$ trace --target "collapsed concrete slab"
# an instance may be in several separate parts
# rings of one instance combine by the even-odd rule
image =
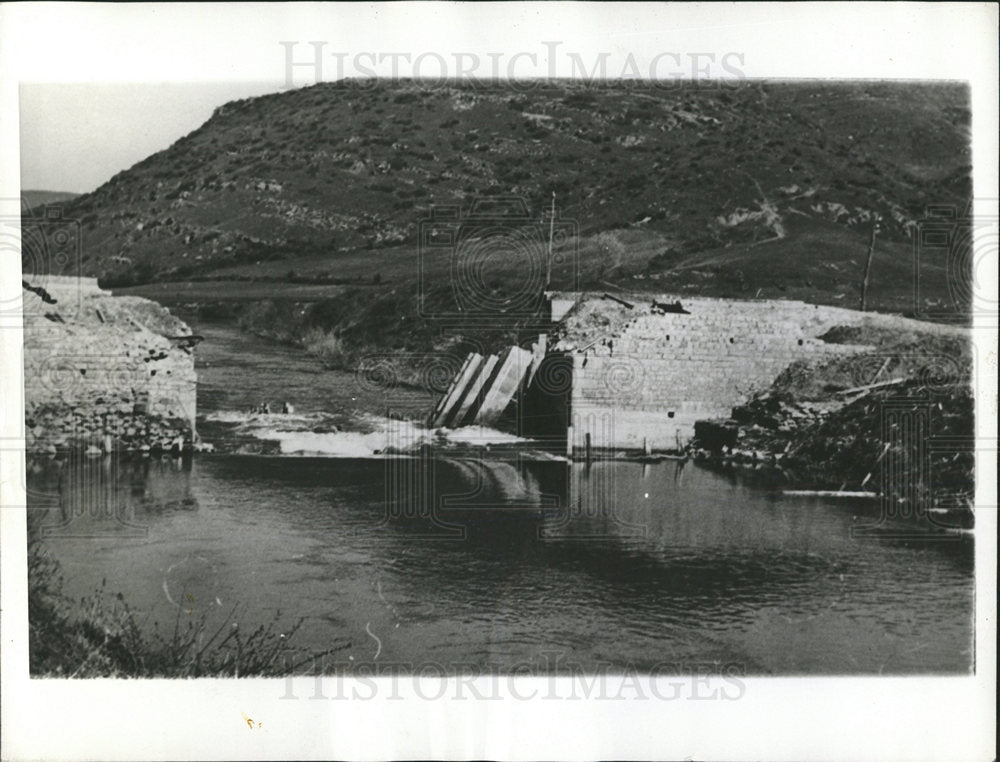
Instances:
[[[499,362],[493,377],[488,382],[482,402],[474,414],[473,423],[488,426],[495,424],[504,412],[518,390],[531,365],[532,353],[519,347],[512,346],[505,351]]]
[[[459,371],[454,378],[428,419],[428,425],[433,427],[444,426],[451,417],[457,404],[463,397],[469,383],[475,376],[483,361],[482,355],[475,353],[469,353]]]
[[[479,354],[470,354],[428,419],[428,425],[455,427],[473,424],[488,426],[493,425],[499,420],[521,387],[526,375],[536,359],[532,353],[517,346],[511,346],[499,356],[491,355],[485,359]]]
[[[444,425],[454,428],[462,426],[468,418],[470,411],[482,401],[482,394],[499,361],[499,355],[490,355],[480,366],[476,374],[468,384],[465,393],[455,407],[453,415],[449,417]]]

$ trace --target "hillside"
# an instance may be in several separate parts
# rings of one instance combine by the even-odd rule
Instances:
[[[755,255],[784,239],[781,256],[794,258],[785,287],[800,285],[801,266],[823,260],[826,237],[863,260],[870,218],[877,213],[885,219],[879,245],[893,257],[911,257],[911,236],[928,203],[962,206],[971,198],[968,90],[959,84],[857,83],[749,83],[710,86],[687,84],[664,90],[638,85],[587,86],[568,82],[543,83],[523,93],[509,84],[433,84],[408,81],[342,81],[229,103],[197,130],[65,206],[83,224],[83,270],[112,282],[144,282],[238,270],[246,277],[275,260],[303,260],[304,268],[272,264],[270,273],[337,277],[340,258],[358,251],[385,250],[387,255],[413,254],[419,227],[433,204],[466,204],[485,193],[523,197],[532,215],[545,213],[555,190],[559,216],[576,222],[583,257],[602,260],[596,276],[614,281],[683,264],[681,280],[697,285],[706,265],[734,274],[743,255],[699,256],[753,243]],[[803,251],[792,251],[795,228],[804,228],[809,240]],[[603,245],[593,237],[605,231],[619,231]],[[823,283],[813,285],[818,298],[832,298]]]

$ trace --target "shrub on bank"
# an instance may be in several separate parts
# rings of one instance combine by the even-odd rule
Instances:
[[[346,349],[343,339],[333,333],[325,331],[319,328],[314,327],[307,330],[302,340],[302,345],[308,353],[318,358],[326,369],[346,369],[351,368],[354,360],[353,354]]]

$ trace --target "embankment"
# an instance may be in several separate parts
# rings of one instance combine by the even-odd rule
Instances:
[[[442,392],[451,376],[441,370],[455,371],[468,352],[493,352],[519,342],[524,325],[540,323],[543,314],[540,301],[538,314],[505,315],[499,312],[486,319],[458,321],[450,289],[436,289],[420,298],[413,288],[386,289],[350,288],[339,297],[307,302],[287,300],[265,300],[246,303],[239,312],[238,321],[241,329],[259,336],[297,345],[318,358],[325,368],[349,370],[365,373],[375,366],[388,370],[398,382]]]

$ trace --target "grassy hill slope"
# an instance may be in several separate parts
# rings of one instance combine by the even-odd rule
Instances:
[[[961,85],[884,83],[748,83],[708,87],[689,84],[666,90],[635,86],[588,87],[567,82],[545,83],[523,93],[504,83],[486,85],[347,80],[225,104],[202,127],[66,206],[83,224],[85,270],[108,278],[144,281],[278,259],[323,258],[332,272],[343,253],[416,244],[419,226],[435,204],[462,204],[487,193],[522,196],[534,216],[547,210],[553,190],[557,193],[559,215],[574,220],[584,241],[603,231],[637,229],[656,255],[668,248],[683,256],[776,237],[800,215],[861,233],[853,245],[864,250],[867,222],[875,213],[884,217],[884,239],[906,243],[928,204],[964,205],[970,196],[967,92]]]
[[[244,282],[336,285],[337,297],[284,300],[278,312],[262,304],[248,311],[247,324],[278,320],[268,331],[302,341],[323,331],[356,346],[428,347],[448,342],[424,316],[461,307],[457,279],[472,277],[482,302],[496,306],[499,322],[489,328],[505,341],[516,322],[502,314],[530,277],[539,286],[538,257],[544,257],[548,223],[537,224],[538,244],[529,251],[487,250],[471,273],[455,271],[455,247],[419,245],[419,232],[437,206],[458,205],[465,214],[477,199],[517,197],[536,222],[547,213],[554,192],[561,227],[551,281],[554,288],[646,289],[716,296],[800,299],[856,307],[871,225],[881,218],[869,299],[871,308],[911,313],[933,307],[952,316],[967,310],[967,295],[947,278],[957,254],[941,247],[922,257],[919,304],[914,294],[916,232],[931,205],[961,214],[971,198],[968,90],[959,83],[782,82],[678,83],[666,90],[646,84],[519,83],[436,83],[405,81],[343,81],[233,102],[220,107],[202,127],[63,207],[82,226],[82,270],[117,286],[214,279],[219,296],[239,295]],[[467,242],[473,252],[482,241],[474,235]],[[514,225],[499,217],[493,227]]]

